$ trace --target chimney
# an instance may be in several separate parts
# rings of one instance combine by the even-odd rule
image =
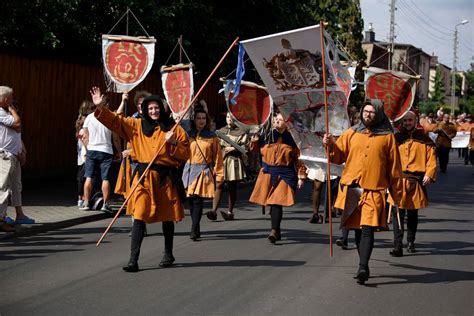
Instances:
[[[369,30],[365,32],[365,35],[364,42],[371,42],[371,43],[375,42],[375,33],[373,29],[373,24],[371,23],[369,23]]]

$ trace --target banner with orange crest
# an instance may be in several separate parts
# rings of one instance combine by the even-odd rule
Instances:
[[[127,92],[131,90],[144,80],[151,69],[154,61],[155,44],[156,40],[152,37],[136,37],[116,35],[102,35],[102,48],[104,71],[105,79],[108,91],[120,93]]]

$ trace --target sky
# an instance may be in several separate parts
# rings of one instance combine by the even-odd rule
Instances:
[[[409,44],[419,48],[430,55],[433,53],[439,57],[439,61],[452,69],[453,64],[454,48],[454,35],[455,25],[464,20],[470,20],[467,24],[458,26],[457,69],[466,71],[470,69],[470,62],[474,63],[474,0],[396,0],[395,23],[396,23],[395,32],[396,37],[395,42]],[[375,39],[381,41],[388,41],[390,30],[390,0],[360,0],[365,32],[372,22],[375,33]]]

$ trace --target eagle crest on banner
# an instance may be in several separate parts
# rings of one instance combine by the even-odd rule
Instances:
[[[323,87],[321,60],[322,60],[320,52],[311,53],[308,49],[293,49],[289,40],[282,38],[281,45],[286,50],[276,54],[268,61],[264,58],[263,64],[268,71],[274,82],[277,90],[288,91],[297,91],[302,89],[315,88],[319,89]],[[328,76],[327,85],[336,85],[333,76]]]

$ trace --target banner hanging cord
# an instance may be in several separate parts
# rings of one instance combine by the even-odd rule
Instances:
[[[232,75],[232,74],[236,72],[237,69],[234,69],[234,70],[229,73],[229,74],[224,77],[224,80],[227,80],[228,77]],[[244,65],[249,59],[251,58],[246,58],[248,59],[244,60]]]
[[[168,63],[173,55],[177,47],[180,46],[180,50],[184,53],[188,61],[188,63],[191,63],[191,61],[188,55],[184,49],[178,38],[178,40],[172,51],[168,57],[164,65],[168,65]]]
[[[131,13],[134,18],[139,25],[147,36],[147,37],[151,37],[150,36],[138,19],[133,12],[133,11],[130,10],[130,8],[127,8],[127,10],[115,24],[109,31],[107,34],[110,34],[116,27],[125,16],[129,17],[128,16],[128,13]],[[127,26],[127,33],[128,31],[128,24]]]

